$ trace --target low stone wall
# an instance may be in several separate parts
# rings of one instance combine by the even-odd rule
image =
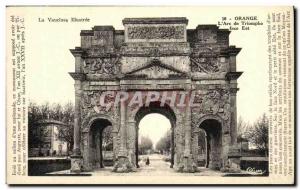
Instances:
[[[64,170],[67,170],[71,168],[71,163],[70,159],[64,158],[30,158],[28,161],[28,175],[31,176],[39,176],[43,175],[47,173]]]

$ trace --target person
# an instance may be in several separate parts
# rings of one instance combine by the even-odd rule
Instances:
[[[147,166],[150,165],[150,161],[148,156],[146,159],[146,164]]]

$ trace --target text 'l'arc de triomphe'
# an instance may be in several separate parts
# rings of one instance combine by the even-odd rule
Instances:
[[[188,20],[183,17],[165,18],[127,18],[123,20],[124,30],[115,30],[113,26],[95,26],[90,30],[82,30],[80,34],[81,38],[81,46],[70,50],[75,58],[75,72],[69,73],[75,81],[75,110],[74,133],[74,150],[71,162],[71,171],[75,172],[86,171],[91,171],[101,165],[101,131],[108,126],[112,126],[113,144],[113,151],[115,163],[112,172],[127,172],[134,171],[137,166],[138,154],[137,148],[138,124],[143,117],[150,113],[159,113],[169,118],[172,128],[172,141],[171,165],[177,172],[196,172],[195,158],[197,157],[198,135],[200,129],[205,130],[208,150],[207,155],[210,168],[228,172],[239,171],[240,153],[237,144],[237,111],[236,106],[237,80],[242,73],[236,71],[236,57],[241,49],[229,45],[229,37],[230,31],[226,29],[220,29],[215,25],[199,25],[194,29],[187,29]],[[168,102],[162,106],[159,99],[146,105],[130,105],[126,102],[120,102],[115,106],[108,109],[100,105],[99,98],[102,93],[109,92],[126,92],[130,96],[139,91],[143,99],[149,91],[154,92],[182,93],[187,92],[194,95],[194,102],[201,106],[180,108],[172,105]],[[105,99],[106,103],[115,99],[113,97]]]

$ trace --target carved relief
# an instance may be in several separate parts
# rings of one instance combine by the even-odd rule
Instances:
[[[108,37],[111,32],[112,31],[96,31],[98,32],[94,32],[94,38],[98,40],[100,39],[104,39]]]
[[[135,91],[143,85],[142,80],[147,81],[148,86],[142,87],[144,91],[157,90],[171,91],[180,89],[188,92],[196,87],[196,96],[193,102],[201,105],[191,108],[191,125],[192,131],[191,138],[187,132],[185,112],[178,108],[172,107],[175,116],[168,117],[174,129],[175,166],[182,166],[184,154],[186,138],[190,138],[193,158],[196,159],[198,154],[198,145],[199,121],[206,118],[218,120],[222,125],[222,135],[230,135],[232,109],[230,103],[230,95],[227,82],[224,77],[229,68],[228,52],[237,51],[239,49],[230,50],[219,43],[217,36],[209,31],[199,33],[195,30],[186,31],[184,23],[175,24],[128,24],[125,33],[121,31],[92,30],[83,41],[88,45],[82,45],[80,49],[76,48],[71,51],[76,58],[79,54],[84,61],[80,63],[80,72],[71,74],[74,79],[83,81],[75,92],[80,105],[80,112],[75,116],[79,122],[81,133],[80,143],[84,161],[96,158],[89,152],[93,151],[90,141],[89,124],[96,118],[107,118],[113,124],[113,147],[114,155],[119,155],[122,141],[122,145],[126,144],[125,148],[131,162],[135,162],[134,155],[136,131],[134,120],[142,115],[138,112],[143,105],[138,104],[126,105],[125,124],[127,132],[121,133],[121,118],[119,105],[100,106],[100,98],[106,89],[114,89],[116,93],[121,90]],[[151,110],[146,113],[162,113],[168,116],[168,111],[161,108]],[[107,94],[104,101],[107,104],[114,103],[115,96]],[[215,162],[226,156],[214,151],[215,158],[210,159]],[[212,85],[206,83],[202,78],[218,78]],[[88,162],[82,164],[86,168],[92,168]],[[73,162],[75,168],[79,168],[79,163]],[[222,149],[223,144],[215,144]],[[113,78],[117,80],[112,82],[108,80]],[[164,43],[166,42],[177,42],[175,43]],[[142,98],[146,98],[143,93]],[[118,84],[119,78],[121,82]]]
[[[137,44],[133,43],[131,44],[129,44],[126,46],[121,47],[121,50],[120,50],[122,54],[133,56],[140,56],[138,55],[154,57],[166,56],[175,55],[173,56],[180,55],[188,55],[190,52],[190,47],[186,44],[179,43],[175,45],[174,44],[162,43],[151,44],[150,48],[149,46],[139,45],[140,43]]]
[[[83,67],[84,73],[102,74],[107,75],[113,75],[117,74],[117,70],[119,58],[89,58],[85,60],[84,69]]]
[[[175,76],[176,77],[183,76],[181,77],[186,76],[186,73],[185,73],[178,69],[170,65],[168,65],[161,63],[161,61],[157,59],[153,59],[148,63],[140,67],[134,69],[129,72],[126,73],[128,77],[129,76],[144,76],[148,78],[169,78]]]
[[[223,126],[225,130],[225,131],[229,129],[227,124],[230,118],[230,106],[229,91],[225,89],[215,88],[217,89],[207,90],[199,90],[195,95],[195,97],[194,102],[199,104],[201,105],[193,108],[192,109],[192,123],[196,128],[197,126],[200,118],[206,115],[213,115],[220,116],[225,122],[225,126]]]
[[[94,31],[94,38],[92,42],[92,45],[100,46],[104,47],[102,46],[110,46],[114,44],[112,44],[113,42],[113,36],[112,31]]]
[[[142,27],[128,27],[128,38],[131,39],[183,39],[184,37],[184,26],[144,26]]]
[[[198,91],[195,95],[195,101],[196,103],[200,103],[201,107],[200,105],[201,112],[206,113],[212,114],[223,113],[224,111],[224,107],[226,110],[227,106],[226,104],[230,103],[229,102],[229,91],[222,89],[218,88],[216,89],[205,91]]]
[[[175,75],[179,73],[157,66],[153,66],[151,67],[150,67],[144,70],[142,70],[138,72],[137,72],[133,74],[140,75],[144,75],[148,77],[146,78],[167,78],[171,75]]]
[[[82,93],[81,110],[81,115],[83,119],[88,117],[90,115],[98,113],[106,114],[109,113],[109,114],[112,113],[114,114],[118,112],[112,110],[112,109],[116,109],[113,104],[114,100],[114,96],[110,94],[106,94],[105,96],[104,103],[107,105],[111,105],[109,106],[101,106],[100,103],[100,95],[106,91],[86,91]]]
[[[221,72],[225,71],[224,67],[221,66],[223,65],[219,62],[217,57],[199,57],[195,58],[191,58],[191,68],[192,72],[197,72],[210,73],[214,73]]]

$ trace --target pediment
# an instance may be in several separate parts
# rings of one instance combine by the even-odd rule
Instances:
[[[169,65],[164,64],[162,63],[158,60],[154,59],[149,63],[141,67],[135,69],[129,72],[125,73],[125,76],[143,76],[149,78],[169,78],[172,76],[186,76],[186,73],[183,72]]]

